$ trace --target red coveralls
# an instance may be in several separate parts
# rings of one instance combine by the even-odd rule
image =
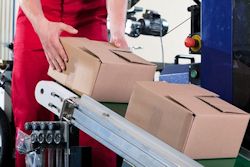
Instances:
[[[17,21],[15,41],[14,42],[14,64],[12,86],[12,97],[14,117],[16,128],[17,131],[19,129],[24,130],[24,122],[44,120],[52,120],[53,116],[51,113],[37,103],[34,96],[34,90],[37,83],[41,80],[52,80],[47,74],[49,65],[47,61],[39,39],[31,24],[20,8],[19,11]],[[72,26],[80,31],[74,36],[86,37],[94,40],[107,41],[107,37],[106,18],[107,14],[106,9],[106,0],[41,0],[43,11],[46,18],[51,21],[59,22],[63,22]],[[116,166],[116,155],[111,151],[84,133],[80,133],[80,145],[85,146],[92,146],[92,164],[96,167],[103,167],[107,166],[111,167]],[[24,167],[24,157],[16,152],[16,166]],[[64,32],[63,31],[62,36],[72,36]]]

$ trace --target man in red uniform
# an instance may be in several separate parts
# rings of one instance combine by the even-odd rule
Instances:
[[[86,37],[94,40],[107,41],[107,36],[106,19],[107,15],[106,4],[107,4],[111,30],[111,42],[118,47],[122,47],[126,48],[127,44],[124,37],[125,20],[127,0],[99,0],[19,0],[20,6],[17,20],[16,33],[14,44],[14,64],[12,86],[12,95],[13,109],[16,129],[24,130],[24,122],[44,120],[52,120],[53,116],[46,110],[36,102],[34,95],[34,90],[37,83],[41,80],[52,80],[47,75],[47,71],[49,66],[60,72],[66,69],[68,58],[59,40],[59,36],[75,36]],[[108,166],[112,167],[116,167],[116,155],[86,134],[80,133],[80,144],[86,146],[92,146],[93,166],[100,167]],[[16,153],[16,166],[25,167],[24,157]]]

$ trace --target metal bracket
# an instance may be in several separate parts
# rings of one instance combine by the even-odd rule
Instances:
[[[71,97],[73,98],[69,98],[65,100],[64,101],[62,108],[60,112],[59,118],[61,119],[59,120],[65,119],[69,121],[73,118],[74,109],[78,109],[79,103],[78,105],[79,98],[77,97]]]

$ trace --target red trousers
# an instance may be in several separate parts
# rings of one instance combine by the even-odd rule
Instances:
[[[48,120],[53,120],[53,114],[38,104],[35,99],[34,94],[35,87],[38,82],[42,80],[52,80],[47,74],[49,66],[40,42],[29,21],[21,10],[19,10],[17,21],[15,41],[14,44],[14,64],[12,80],[12,98],[14,117],[16,129],[24,130],[24,122]],[[106,19],[106,0],[101,0],[41,0],[44,13],[47,18],[52,21],[60,21],[75,27],[79,32],[76,36],[86,37],[90,39],[105,41],[107,40]],[[82,132],[80,135],[80,145],[85,146],[92,146],[92,163],[94,167],[116,167],[116,154],[102,145],[86,134]],[[21,167],[25,167],[24,156],[16,152],[16,166]],[[69,34],[63,33],[62,36],[69,36]]]

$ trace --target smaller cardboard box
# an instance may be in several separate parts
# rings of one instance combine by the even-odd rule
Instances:
[[[127,111],[126,116],[127,119],[162,140],[176,149],[186,154],[192,158],[197,159],[223,158],[236,157],[238,154],[249,120],[249,114],[226,102],[219,98],[218,95],[202,88],[189,84],[170,84],[162,82],[138,82],[132,94]]]
[[[62,73],[56,71],[49,68],[48,75],[57,81],[70,89],[80,95],[85,94],[90,96],[99,101],[106,102],[119,102],[128,103],[134,85],[136,81],[148,81],[153,80],[156,67],[154,64],[150,63],[127,50],[117,48],[107,42],[93,41],[85,38],[67,37],[60,38],[60,40],[69,58],[66,71]]]

